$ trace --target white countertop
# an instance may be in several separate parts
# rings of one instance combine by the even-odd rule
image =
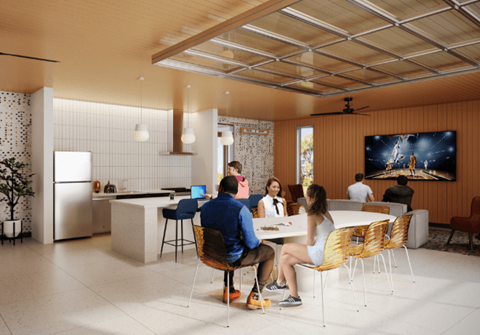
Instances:
[[[168,197],[146,198],[131,199],[117,200],[110,200],[110,203],[115,204],[120,204],[128,206],[139,207],[146,209],[149,208],[163,208],[173,206],[171,207],[176,207],[179,201],[183,199],[190,199],[190,196],[177,196],[172,200]],[[199,205],[200,204],[207,201],[199,201]]]
[[[126,192],[108,193],[102,193],[104,192],[98,193],[92,193],[92,197],[93,199],[98,198],[104,198],[121,195],[126,195],[155,194],[169,194],[175,191],[163,190],[152,190],[150,191],[130,191]]]

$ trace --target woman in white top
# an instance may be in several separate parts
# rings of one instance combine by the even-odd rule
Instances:
[[[275,177],[271,177],[267,182],[265,190],[266,195],[263,199],[259,201],[258,206],[258,214],[259,218],[272,217],[284,217],[288,216],[287,211],[287,207],[285,199],[281,197],[282,193],[282,189],[280,181]]]
[[[321,265],[323,261],[325,243],[329,233],[335,229],[331,215],[327,210],[327,199],[325,189],[321,186],[313,184],[307,188],[306,200],[309,207],[307,219],[308,228],[307,233],[307,244],[291,243],[283,245],[280,258],[280,264],[278,277],[276,281],[266,286],[267,291],[283,291],[287,289],[287,281],[290,295],[287,299],[279,303],[280,306],[285,307],[299,306],[303,303],[298,295],[295,270],[294,265],[300,263],[306,263],[313,264],[317,266]]]

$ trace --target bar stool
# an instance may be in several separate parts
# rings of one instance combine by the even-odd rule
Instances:
[[[250,200],[248,199],[235,199],[242,204],[246,207],[247,207],[248,210],[251,211],[250,206]]]
[[[196,239],[195,235],[193,219],[197,211],[198,205],[197,199],[183,199],[179,201],[178,206],[175,210],[173,209],[164,208],[162,211],[163,215],[166,219],[161,249],[160,256],[161,258],[162,256],[164,244],[167,244],[175,247],[175,263],[177,263],[177,254],[178,242],[181,241],[182,255],[184,245],[188,245],[193,244],[197,247]],[[183,234],[183,219],[191,219],[192,228],[194,239],[194,241],[184,239]],[[166,241],[165,240],[166,233],[168,221],[170,219],[176,221],[176,228],[175,239]],[[182,221],[181,222],[181,239],[178,238],[178,220]]]
[[[263,199],[263,195],[259,194],[254,194],[249,196],[250,206],[250,208],[254,217],[258,217],[258,214],[257,210],[258,206],[258,202]],[[254,215],[254,210],[257,214],[257,215]]]

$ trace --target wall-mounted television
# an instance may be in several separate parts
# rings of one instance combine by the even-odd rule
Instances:
[[[369,136],[365,136],[365,178],[376,180],[395,179],[400,175],[405,175],[411,180],[434,181],[456,181],[456,131],[445,131],[442,132],[406,133],[402,134]]]

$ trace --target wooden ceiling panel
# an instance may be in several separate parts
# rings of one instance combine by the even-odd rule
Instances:
[[[268,120],[283,120],[307,117],[310,113],[342,110],[344,97],[352,95],[357,106],[370,105],[369,111],[480,99],[480,72],[416,83],[354,93],[349,92],[329,98],[321,98],[279,89],[274,89],[244,82],[155,66],[151,65],[151,55],[263,3],[268,0],[144,0],[140,1],[118,0],[78,0],[62,1],[40,0],[0,1],[0,7],[9,9],[0,11],[0,52],[58,60],[57,64],[0,55],[0,90],[30,94],[43,87],[54,87],[54,97],[135,106],[140,105],[140,86],[138,78],[143,75],[143,107],[163,109],[184,109],[186,105],[186,85],[190,84],[190,107],[195,111],[218,107],[220,115],[226,114],[225,90],[230,92],[229,116]],[[342,27],[351,32],[363,30],[384,22],[369,13],[352,11],[357,7],[346,1],[311,0],[302,4],[312,8],[311,14],[334,25],[349,20],[355,24]],[[312,52],[312,57],[300,56],[296,60],[308,65],[330,68],[333,72],[356,67]],[[292,86],[307,91],[340,91],[334,88],[312,83],[300,83]],[[479,61],[478,45],[458,49]],[[358,53],[358,60],[370,62],[372,58],[364,58],[357,45],[347,50]],[[290,79],[263,73],[259,77],[285,81]],[[288,53],[297,49],[287,45],[283,52]],[[376,77],[362,73],[355,78]]]

